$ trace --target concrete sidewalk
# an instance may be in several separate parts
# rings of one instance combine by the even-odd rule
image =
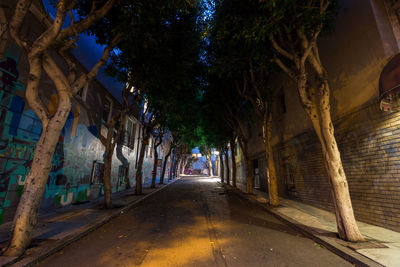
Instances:
[[[112,209],[104,209],[102,197],[84,204],[76,205],[70,205],[64,208],[55,210],[54,212],[39,215],[32,242],[30,246],[20,258],[0,256],[0,266],[30,266],[56,252],[60,250],[69,244],[81,238],[127,210],[137,203],[150,196],[177,180],[170,181],[165,181],[165,185],[157,185],[155,189],[150,188],[150,184],[143,186],[143,195],[134,195],[134,188],[113,194],[113,203],[115,207]],[[0,250],[5,249],[11,236],[11,222],[0,225]]]
[[[301,231],[317,242],[358,266],[400,266],[400,233],[366,223],[357,221],[360,230],[367,240],[367,242],[359,243],[346,242],[337,237],[336,220],[333,213],[302,203],[284,198],[280,198],[280,207],[270,207],[266,205],[268,197],[267,193],[254,189],[254,195],[245,194],[246,188],[244,185],[238,184],[238,188],[237,193],[250,200],[258,203],[278,217]],[[234,190],[232,186],[227,186],[229,189]]]

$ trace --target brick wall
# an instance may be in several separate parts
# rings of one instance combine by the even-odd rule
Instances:
[[[400,232],[400,108],[390,113],[382,113],[377,104],[373,103],[364,106],[358,111],[347,115],[335,121],[335,133],[341,154],[344,167],[347,177],[355,214],[357,219]],[[283,194],[309,204],[328,210],[333,211],[330,193],[320,145],[314,132],[310,130],[282,144],[275,146],[277,159],[279,183]]]

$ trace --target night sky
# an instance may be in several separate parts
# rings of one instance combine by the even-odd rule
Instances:
[[[80,34],[77,44],[78,48],[72,50],[72,52],[82,65],[89,69],[99,60],[103,53],[104,47],[96,43],[93,37],[88,36],[84,34]],[[121,95],[123,84],[113,78],[109,77],[104,74],[104,69],[105,68],[101,69],[96,78],[114,97],[121,101]],[[43,2],[47,11],[48,11],[53,18],[54,18],[56,11],[49,3],[49,0],[44,0]],[[65,25],[68,25],[70,22],[68,15],[65,21]]]

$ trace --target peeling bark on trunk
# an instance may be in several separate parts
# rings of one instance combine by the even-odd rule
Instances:
[[[219,156],[220,158],[220,173],[221,183],[223,184],[225,182],[224,179],[224,170],[225,172],[224,168],[223,157],[223,153],[222,150]]]
[[[346,177],[341,160],[340,154],[334,134],[334,129],[330,113],[330,91],[327,79],[321,79],[319,91],[320,95],[319,103],[317,103],[313,88],[306,89],[306,75],[304,74],[302,79],[298,79],[298,87],[301,101],[305,110],[310,118],[317,135],[320,141],[324,158],[324,163],[327,171],[333,203],[334,204],[338,233],[342,239],[354,242],[364,241],[365,240],[359,230],[355,219]]]
[[[296,30],[297,40],[300,40],[301,48],[301,52],[290,50],[285,51],[285,46],[282,48],[274,38],[271,39],[271,44],[280,55],[292,62],[292,66],[285,65],[287,64],[276,56],[274,60],[278,66],[296,82],[300,100],[304,109],[311,120],[315,131],[321,143],[325,167],[327,171],[333,203],[335,208],[335,212],[339,236],[343,239],[354,242],[365,241],[359,230],[355,219],[348,187],[347,181],[336,140],[334,134],[334,129],[331,118],[330,109],[330,91],[327,73],[322,64],[319,54],[317,43],[317,39],[323,27],[320,24],[310,36],[300,30]],[[308,63],[315,73],[318,86],[318,94],[316,94],[316,90],[310,85],[308,69],[305,64]],[[330,1],[327,1],[325,5],[321,5],[320,9],[321,14],[326,11]]]
[[[45,190],[45,186],[52,166],[52,158],[61,133],[71,108],[71,104],[67,98],[61,104],[61,101],[58,108],[53,118],[44,126],[38,142],[36,146],[32,163],[29,173],[26,178],[22,195],[15,214],[12,229],[13,235],[9,246],[4,255],[9,256],[17,256],[22,254],[29,245],[33,235],[33,231],[36,224],[41,201]]]
[[[271,137],[272,115],[270,112],[268,119],[266,115],[264,118],[263,125],[263,138],[265,146],[266,152],[265,154],[267,162],[267,172],[266,170],[267,178],[267,182],[269,197],[269,204],[273,206],[279,206],[279,199],[277,186],[277,182],[275,165],[271,143]]]
[[[330,114],[329,93],[329,85],[326,79],[321,84],[321,99],[319,108],[320,110],[321,120],[320,124],[323,144],[322,147],[328,175],[331,182],[332,195],[335,206],[335,212],[339,235],[343,239],[354,242],[359,241],[365,241],[359,230],[355,219],[346,176],[343,167],[340,154],[334,134],[334,129]]]
[[[138,165],[136,173],[136,179],[135,194],[138,195],[142,194],[142,184],[143,180],[142,173],[142,169],[145,151],[146,147],[148,143],[148,137],[144,137],[142,141],[142,142],[140,150]]]

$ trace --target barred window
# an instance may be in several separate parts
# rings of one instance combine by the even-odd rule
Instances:
[[[120,144],[129,147],[130,149],[134,149],[136,133],[136,125],[131,119],[127,119],[126,123],[125,124],[125,128],[121,134],[119,140]]]

